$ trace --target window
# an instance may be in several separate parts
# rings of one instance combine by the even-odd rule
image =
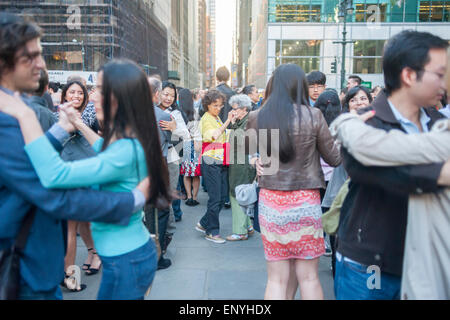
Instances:
[[[369,74],[382,73],[382,59],[380,58],[354,58],[353,61],[353,73],[360,74]]]
[[[308,73],[315,70],[319,70],[320,68],[320,58],[282,58],[282,62],[283,64],[290,63],[296,64],[300,66],[306,74],[307,73]]]
[[[419,16],[419,22],[443,22],[441,21],[449,22],[449,14],[448,10],[449,10],[450,4],[445,3],[449,1],[420,1]]]
[[[363,3],[354,4],[355,11],[354,16],[355,22],[386,22],[387,20],[386,16],[387,4],[385,3],[380,3],[373,1],[367,1]]]
[[[384,47],[385,40],[359,40],[355,42],[354,47],[354,56],[382,56],[383,52],[383,45]]]
[[[320,56],[320,50],[321,40],[277,40],[276,43],[276,56]]]
[[[353,73],[361,74],[365,74],[382,73],[382,57],[385,40],[359,40],[355,42],[353,49]]]
[[[322,4],[313,4],[311,1],[307,0],[305,1],[272,1],[269,10],[269,22],[320,22],[321,18]]]

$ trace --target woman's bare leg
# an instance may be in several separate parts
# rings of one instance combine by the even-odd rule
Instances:
[[[197,200],[198,195],[200,186],[200,177],[192,177],[193,181],[192,180],[193,192],[193,200]]]
[[[99,257],[96,253],[94,242],[92,236],[89,222],[79,222],[78,225],[78,231],[82,239],[86,246],[89,251],[88,252],[88,256],[85,262],[85,264],[89,264],[91,268],[98,269],[99,265],[100,265],[101,261]]]
[[[285,300],[289,278],[290,268],[290,260],[282,260],[280,261],[267,261],[267,267],[268,277],[264,300]]]
[[[296,272],[297,277],[299,282],[301,299],[304,300],[324,300],[323,292],[318,273],[319,258],[311,260],[305,260],[297,259],[295,264]]]
[[[187,194],[187,198],[190,199],[192,198],[191,186],[192,184],[191,178],[193,177],[188,176],[184,176],[184,181],[185,189]]]
[[[77,246],[77,230],[78,222],[76,221],[68,221],[67,224],[68,233],[67,236],[67,252],[65,258],[65,272],[69,266],[74,265],[75,265],[76,252]]]
[[[286,299],[289,300],[294,300],[297,290],[298,286],[298,282],[296,274],[295,264],[295,260],[291,258],[290,263],[290,272],[287,290],[286,295]]]

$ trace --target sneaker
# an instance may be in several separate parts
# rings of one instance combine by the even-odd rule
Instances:
[[[226,240],[231,241],[237,241],[244,240],[248,240],[248,235],[246,234],[241,235],[239,234],[233,234],[229,236],[226,239]]]
[[[192,200],[192,206],[196,206],[200,204],[197,200]]]
[[[158,262],[157,270],[159,270],[166,269],[171,266],[171,261],[172,260],[168,259],[161,257]]]
[[[225,202],[224,205],[225,208],[227,209],[231,208],[231,203],[229,202]]]
[[[254,234],[254,232],[255,232],[253,227],[251,225],[248,229],[248,236],[250,236]]]
[[[205,239],[211,241],[215,243],[222,244],[226,242],[227,241],[219,236],[221,235],[212,236],[211,234],[207,234],[205,237]]]
[[[184,203],[188,206],[193,206],[194,204],[193,205],[193,200],[194,199],[190,198]]]
[[[206,229],[202,227],[200,223],[197,223],[197,225],[195,227],[196,230],[203,233],[206,233]]]

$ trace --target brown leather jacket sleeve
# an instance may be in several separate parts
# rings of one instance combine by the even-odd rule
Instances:
[[[315,110],[315,114],[314,118],[316,126],[317,134],[317,147],[320,154],[323,160],[331,166],[336,167],[341,164],[342,161],[339,148],[335,141],[332,137],[325,119],[323,115],[320,111]]]

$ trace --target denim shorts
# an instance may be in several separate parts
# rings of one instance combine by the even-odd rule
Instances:
[[[335,288],[335,295],[337,300],[398,300],[400,297],[401,278],[381,271],[377,280],[378,286],[374,286],[375,274],[370,267],[344,257],[337,253],[336,262],[335,280],[334,284]]]
[[[154,242],[150,240],[143,246],[135,250],[125,254],[117,256],[109,257],[100,256],[103,266],[103,274],[97,299],[100,300],[143,300],[145,294],[153,281],[157,266],[157,254]]]

